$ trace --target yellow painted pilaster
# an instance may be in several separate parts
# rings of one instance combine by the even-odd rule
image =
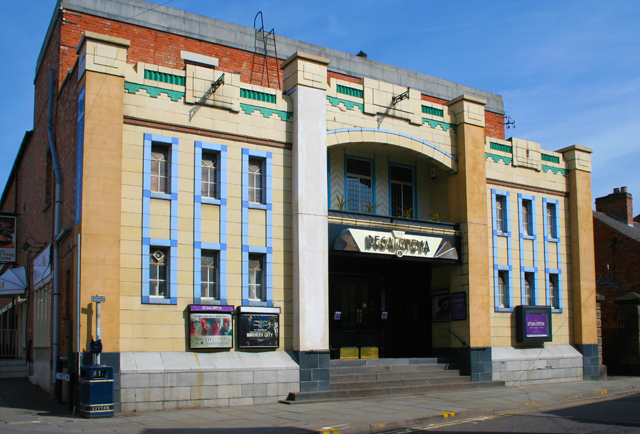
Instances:
[[[568,164],[569,192],[569,226],[571,266],[571,287],[573,303],[573,319],[574,331],[572,344],[597,344],[595,270],[593,224],[590,177],[591,165],[590,157],[591,149],[577,146],[572,146],[558,151],[563,154]]]
[[[462,263],[458,268],[459,272],[456,281],[460,282],[451,292],[468,291],[469,314],[467,321],[456,323],[456,330],[452,330],[472,347],[491,346],[490,331],[490,292],[488,228],[485,158],[484,108],[486,101],[464,95],[449,102],[450,114],[457,122],[457,144],[458,172],[449,176],[449,213],[451,221],[459,223],[462,237]],[[452,339],[452,346],[460,346],[458,339]]]
[[[128,41],[87,32],[78,47],[79,61],[79,90],[84,89],[84,117],[81,225],[75,229],[81,233],[81,278],[80,282],[81,300],[81,350],[87,351],[90,339],[96,336],[95,304],[91,302],[91,295],[105,296],[106,300],[101,306],[101,334],[104,352],[118,352],[120,332],[120,249],[121,227],[122,153],[123,128],[124,74]]]

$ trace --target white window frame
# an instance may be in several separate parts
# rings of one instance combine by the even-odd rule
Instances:
[[[407,208],[411,210],[411,216],[406,218],[415,218],[416,214],[415,209],[415,174],[413,168],[397,164],[389,164],[389,202],[391,210],[390,215],[396,217],[404,217],[404,212]],[[412,180],[411,182],[396,180],[392,179],[392,168],[398,168],[404,170],[410,171]],[[401,210],[393,209],[394,198],[393,189],[394,184],[400,185],[400,201],[402,205]],[[411,187],[411,191],[410,198],[407,199],[411,206],[407,207],[405,203],[404,190],[405,185]]]
[[[374,164],[370,159],[347,156],[345,158],[345,199],[347,202],[345,210],[366,213],[367,211],[367,205],[375,206],[374,179]],[[363,162],[369,164],[369,175],[362,175],[348,172],[349,160],[353,160]],[[370,180],[370,201],[362,200],[360,192],[361,184],[360,180]],[[358,179],[358,184],[357,197],[353,197],[349,194],[353,191],[348,188],[349,180],[351,178]]]
[[[261,302],[266,300],[266,291],[265,284],[266,280],[265,271],[265,255],[258,253],[249,253],[248,262],[249,275],[248,294],[248,301],[259,301]],[[258,262],[259,268],[252,267],[252,262],[257,260]],[[256,277],[257,272],[261,273]]]
[[[149,262],[149,297],[152,298],[165,299],[169,297],[170,289],[170,249],[165,247],[151,246],[150,247],[149,255],[147,259]],[[153,255],[157,252],[162,252],[164,256],[164,277],[162,280],[159,276],[155,279],[151,278],[152,273],[151,269],[155,266],[154,261],[157,258]],[[160,283],[164,283],[165,287],[165,292],[163,295],[159,289]],[[154,291],[154,282],[157,283],[155,287],[158,291]],[[156,275],[160,274],[158,269]]]
[[[150,191],[153,193],[158,193],[167,194],[171,192],[171,147],[164,144],[152,142],[151,153]],[[155,154],[161,154],[166,158],[163,160],[161,159],[157,159]],[[158,163],[158,167],[154,174],[154,164]],[[164,180],[164,188],[161,188],[160,183]]]
[[[201,180],[201,197],[211,199],[218,199],[220,196],[220,156],[218,152],[214,152],[203,150],[202,153],[202,164],[201,169],[202,173]],[[205,167],[205,160],[213,160],[213,167]],[[213,192],[209,191],[213,188]],[[207,174],[205,179],[205,173]]]

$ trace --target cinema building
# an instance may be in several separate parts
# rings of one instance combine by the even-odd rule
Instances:
[[[91,364],[90,343],[96,339],[96,299],[101,301],[101,362],[116,368],[116,407],[126,411],[198,406],[249,405],[331,390],[339,363],[365,367],[400,358],[438,358],[456,366],[471,385],[499,381],[513,383],[598,379],[589,149],[574,145],[553,152],[525,139],[506,139],[502,96],[277,35],[259,27],[247,28],[137,0],[62,0],[56,8],[36,67],[34,127],[25,137],[2,197],[1,212],[16,217],[17,258],[2,270],[25,267],[29,285],[14,302],[24,306],[19,350],[33,381],[50,390],[56,383],[56,371],[70,372],[72,388],[77,356]],[[34,258],[48,251],[51,272],[34,285]]]

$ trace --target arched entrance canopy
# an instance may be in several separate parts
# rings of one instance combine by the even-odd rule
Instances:
[[[332,130],[327,132],[327,147],[359,143],[366,143],[375,144],[383,146],[395,146],[407,149],[410,152],[419,154],[426,157],[444,170],[457,172],[457,158],[438,147],[423,140],[404,134],[392,131],[369,128],[355,128],[351,129],[346,129]]]

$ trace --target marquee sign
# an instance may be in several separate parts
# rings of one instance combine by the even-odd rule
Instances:
[[[334,243],[334,250],[353,251],[374,254],[424,258],[458,260],[458,254],[456,248],[446,238],[409,234],[403,231],[376,231],[372,230],[348,228],[343,230]]]

